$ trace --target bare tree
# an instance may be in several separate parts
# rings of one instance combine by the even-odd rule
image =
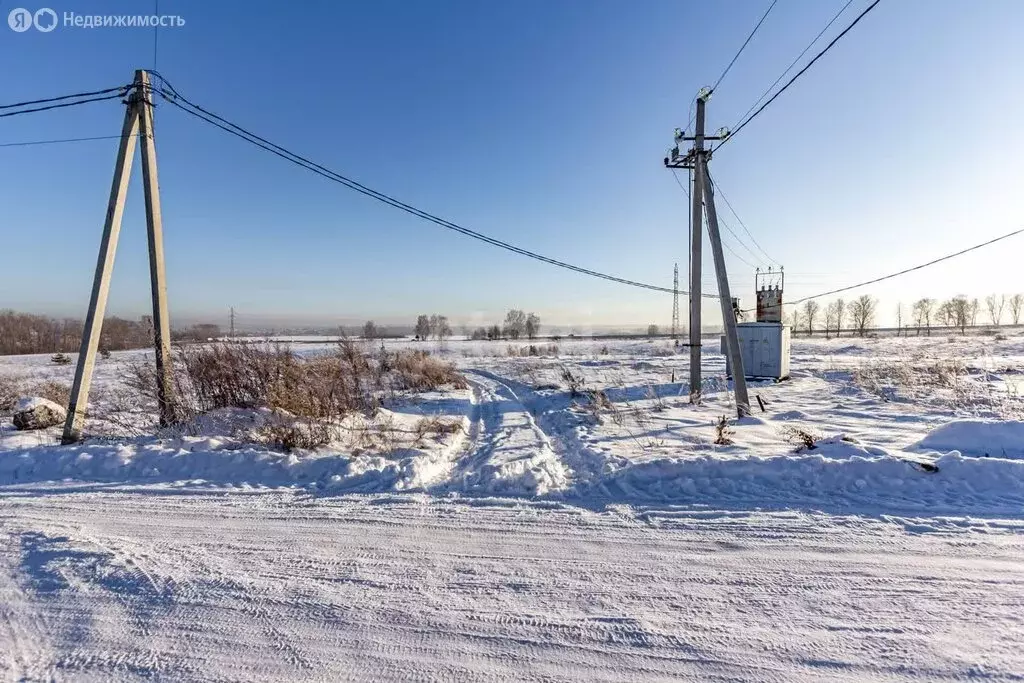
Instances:
[[[935,304],[935,300],[928,298],[923,298],[913,303],[913,312],[918,336],[923,325],[926,327],[928,336],[930,336],[930,330]]]
[[[791,314],[791,326],[793,335],[795,336],[799,327],[801,319],[800,314],[800,309],[795,306]]]
[[[966,327],[971,324],[973,309],[972,303],[965,296],[956,296],[948,302],[948,309],[946,313],[947,319],[947,324],[954,326],[959,327],[962,334],[965,334]]]
[[[903,307],[901,302],[898,302],[897,307],[897,336],[900,336],[902,328],[903,330],[902,317]]]
[[[986,307],[992,324],[996,326],[1000,325],[1001,320],[1006,301],[1005,295],[999,295],[993,294],[986,297]]]
[[[969,315],[969,321],[971,326],[977,326],[977,317],[980,310],[980,303],[978,298],[973,298],[970,302],[968,307]]]
[[[939,305],[936,312],[936,319],[942,325],[948,327],[956,327],[957,317],[954,309],[954,305],[952,300],[946,300]]]
[[[452,336],[452,330],[446,316],[438,314],[432,314],[429,319],[429,333],[441,342],[447,337]]]
[[[504,327],[504,335],[512,339],[519,339],[526,330],[527,315],[519,309],[510,309],[506,315]]]
[[[1014,325],[1018,325],[1020,322],[1021,313],[1024,308],[1024,295],[1017,293],[1012,296],[1009,301],[1011,313]]]
[[[495,324],[487,329],[487,338],[490,340],[498,340],[502,338],[502,330],[500,326]]]
[[[424,341],[428,339],[431,333],[431,326],[430,319],[426,314],[418,316],[415,328],[415,334],[417,339]]]
[[[364,339],[368,340],[372,340],[378,338],[378,331],[374,321],[370,320],[364,324],[363,329],[362,335]]]
[[[841,332],[842,330],[844,317],[846,310],[846,302],[841,297],[835,301],[836,311],[836,335],[837,337],[841,336]]]
[[[532,312],[527,315],[525,326],[525,332],[529,339],[532,340],[539,334],[541,324],[539,316]]]
[[[812,299],[805,302],[804,307],[804,318],[806,322],[809,337],[813,335],[814,323],[819,310],[819,303]]]
[[[836,308],[834,300],[825,306],[824,315],[826,338],[830,338],[830,330],[834,329],[836,324]]]
[[[647,336],[652,337],[656,337],[659,333],[659,329],[658,325],[654,324],[650,324],[647,329]]]
[[[854,327],[860,337],[865,336],[867,330],[873,323],[877,305],[877,301],[869,295],[865,294],[852,301],[850,305],[850,312]]]

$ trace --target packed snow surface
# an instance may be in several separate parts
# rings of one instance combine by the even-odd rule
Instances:
[[[919,449],[942,451],[957,451],[967,456],[1024,459],[1024,421],[1002,421],[956,420],[935,429],[916,445]]]
[[[521,343],[454,342],[426,347],[458,364],[470,386],[389,401],[374,418],[355,416],[343,425],[350,440],[313,451],[275,452],[251,437],[267,415],[258,411],[220,410],[177,432],[122,432],[125,413],[103,419],[103,406],[115,405],[126,366],[146,353],[116,353],[98,363],[91,425],[114,431],[72,446],[58,445],[59,428],[21,434],[0,416],[0,677],[12,680],[554,680],[619,681],[1024,680],[1024,414],[1015,379],[1024,368],[1024,336],[795,341],[790,382],[750,384],[766,406],[749,418],[720,420],[735,413],[717,345],[705,343],[704,405],[687,403],[686,358],[664,341],[560,341],[558,350]],[[0,378],[15,378],[29,390],[68,381],[73,370],[41,356],[0,358]],[[426,436],[416,430],[434,418],[458,427]]]

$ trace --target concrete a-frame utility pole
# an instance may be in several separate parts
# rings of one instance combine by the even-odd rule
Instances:
[[[157,394],[161,427],[173,423],[175,413],[171,385],[170,327],[167,300],[162,228],[154,133],[152,92],[148,72],[138,69],[127,100],[127,105],[86,320],[62,438],[64,445],[79,440],[84,421],[109,290],[112,271],[137,139],[141,137],[144,188],[152,295]]]
[[[664,160],[665,167],[672,169],[692,169],[694,179],[691,193],[692,231],[690,247],[690,330],[689,337],[690,359],[690,399],[693,404],[701,403],[701,300],[703,207],[707,206],[709,239],[712,249],[718,283],[718,297],[720,301],[730,362],[733,369],[735,394],[738,417],[751,414],[741,353],[722,247],[712,186],[707,166],[711,151],[704,148],[705,141],[723,140],[724,136],[705,136],[705,110],[710,91],[704,87],[697,95],[694,136],[687,136],[683,130],[676,129],[674,146]],[[693,146],[685,155],[680,154],[679,143],[686,140],[693,141]]]

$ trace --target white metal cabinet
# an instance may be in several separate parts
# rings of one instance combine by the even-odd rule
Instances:
[[[749,378],[764,378],[783,379],[789,377],[790,351],[790,326],[778,323],[751,323],[738,323],[737,328],[745,376]],[[727,374],[731,376],[732,372],[726,350],[724,335],[722,341],[722,351],[726,356]]]

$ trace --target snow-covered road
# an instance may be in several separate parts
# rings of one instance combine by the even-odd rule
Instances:
[[[838,516],[796,511],[774,513],[615,506],[594,510],[551,502],[397,494],[312,497],[303,492],[190,489],[171,486],[35,485],[5,488],[0,503],[0,673],[12,680],[402,680],[406,681],[547,680],[628,681],[685,680],[821,681],[826,680],[1021,680],[1024,676],[1024,632],[1019,615],[1024,602],[1024,538],[1021,521]]]

